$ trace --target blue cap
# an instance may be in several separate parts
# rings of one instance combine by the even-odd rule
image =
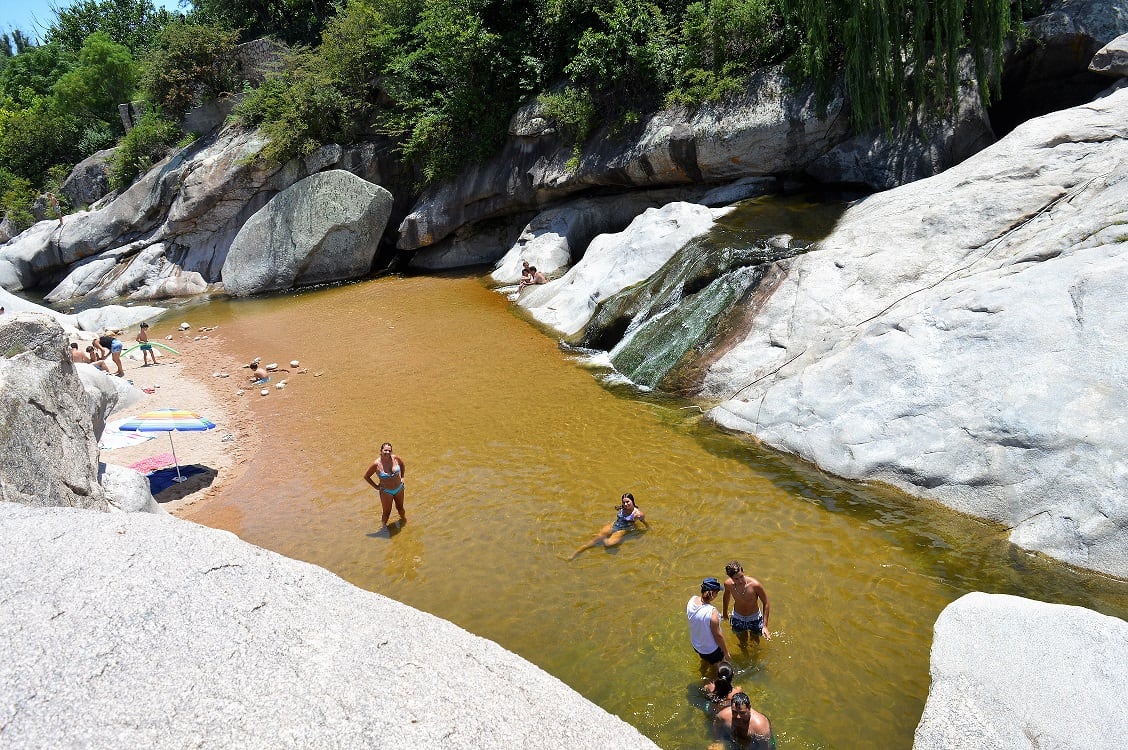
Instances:
[[[713,577],[707,577],[702,582],[701,587],[702,591],[721,591],[722,586],[718,579]]]

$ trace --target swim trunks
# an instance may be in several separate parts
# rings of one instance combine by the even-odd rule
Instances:
[[[709,654],[703,654],[695,649],[695,652],[704,660],[711,664],[715,664],[721,662],[723,659],[724,655],[721,649],[717,648],[715,651]]]
[[[111,353],[121,353],[123,349],[123,345],[121,341],[115,338],[114,338],[110,345],[110,349]]]
[[[141,351],[152,351],[153,347],[151,343],[145,342],[140,344]]]
[[[752,632],[757,636],[762,635],[763,627],[763,618],[762,613],[758,612],[751,616],[744,616],[733,612],[730,617],[731,626],[734,633]]]

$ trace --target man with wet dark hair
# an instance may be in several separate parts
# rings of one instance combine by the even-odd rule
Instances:
[[[770,607],[764,588],[758,580],[746,575],[740,562],[732,559],[725,567],[727,577],[724,584],[724,594],[722,602],[721,619],[728,619],[730,598],[733,602],[733,610],[730,622],[733,632],[737,634],[742,646],[746,645],[747,634],[751,633],[754,639],[758,640],[761,635],[766,639],[770,639],[771,635],[767,625]],[[763,605],[762,614],[760,608],[760,601]]]
[[[751,707],[749,697],[743,692],[733,693],[730,705],[721,709],[714,720],[714,731],[723,740],[733,740],[741,747],[753,748],[755,750],[768,750],[774,746],[770,721],[762,714]]]

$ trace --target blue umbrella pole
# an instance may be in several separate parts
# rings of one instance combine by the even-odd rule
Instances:
[[[187,480],[180,474],[179,469],[178,460],[175,453],[175,449],[172,436],[172,430],[169,431],[170,444],[174,458],[174,463],[176,467],[177,477],[172,481],[179,483]]]

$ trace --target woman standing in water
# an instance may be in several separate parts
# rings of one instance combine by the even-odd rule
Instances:
[[[590,541],[576,550],[569,559],[573,559],[584,550],[591,548],[602,542],[605,547],[610,547],[618,545],[626,534],[635,528],[636,522],[640,522],[648,529],[648,524],[645,520],[645,514],[636,506],[633,495],[629,492],[622,495],[620,505],[613,523],[604,526],[596,536]]]
[[[381,447],[380,455],[370,466],[364,476],[365,480],[378,491],[382,507],[382,526],[386,527],[389,519],[393,503],[394,503],[402,525],[407,523],[404,508],[405,482],[405,464],[393,451],[391,443],[385,442]],[[378,476],[379,482],[373,480],[374,473]]]

